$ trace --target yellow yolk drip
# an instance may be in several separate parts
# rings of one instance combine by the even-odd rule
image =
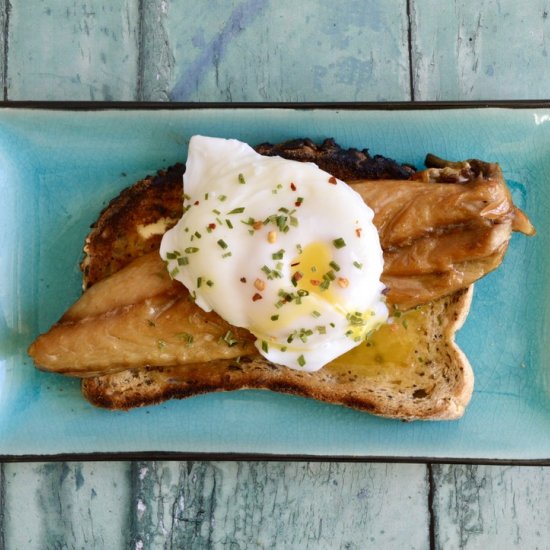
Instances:
[[[420,366],[423,358],[414,353],[415,344],[418,340],[417,332],[422,324],[422,318],[425,313],[421,310],[412,310],[395,319],[393,324],[384,324],[377,330],[363,343],[327,364],[325,368],[333,372],[342,374],[350,370],[361,376],[376,375],[382,368],[391,372],[391,367],[404,368],[416,366]]]
[[[313,242],[303,247],[301,254],[292,261],[291,265],[293,266],[292,279],[297,281],[297,289],[306,291],[311,294],[315,294],[331,304],[338,303],[330,288],[326,289],[322,287],[323,280],[323,275],[335,270],[329,265],[333,259],[329,248],[324,242]]]

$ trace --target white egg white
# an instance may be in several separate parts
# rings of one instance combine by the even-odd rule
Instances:
[[[166,233],[161,243],[161,255],[167,262],[171,276],[187,286],[198,306],[207,311],[213,310],[232,325],[249,329],[257,338],[256,345],[260,353],[274,363],[301,370],[314,371],[356,346],[388,317],[382,292],[384,287],[380,280],[383,267],[383,257],[371,210],[352,188],[311,164],[258,155],[249,145],[236,140],[194,136],[190,141],[186,172],[184,176],[184,215],[175,227]]]

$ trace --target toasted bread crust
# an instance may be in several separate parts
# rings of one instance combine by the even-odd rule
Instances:
[[[272,365],[260,356],[244,357],[238,362],[230,360],[164,368],[148,367],[82,380],[83,395],[94,405],[111,409],[126,409],[159,403],[172,398],[184,398],[210,392],[250,389],[264,389],[301,396],[350,407],[382,416],[407,420],[424,419],[451,419],[461,417],[470,399],[473,387],[473,373],[468,360],[454,342],[454,334],[466,318],[474,287],[470,287],[427,306],[423,338],[418,344],[415,355],[425,357],[420,371],[418,362],[411,363],[403,373],[403,366],[398,373],[399,383],[395,379],[395,368],[369,376],[357,376],[351,370],[345,373],[336,373],[329,367],[309,373]]]

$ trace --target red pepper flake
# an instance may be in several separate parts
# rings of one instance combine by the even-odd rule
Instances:
[[[331,176],[328,181],[329,183],[334,185],[337,184],[337,179],[333,176]]]
[[[255,221],[252,225],[253,229],[255,230],[259,230],[263,226],[263,222],[261,221]]]
[[[295,207],[300,207],[302,203],[302,201],[297,201],[294,203]]]
[[[311,278],[310,283],[314,286],[318,286],[322,283],[321,282],[320,280],[312,279]]]
[[[197,206],[201,203],[197,200],[197,201],[194,202],[194,205]]]
[[[258,293],[255,293],[252,298],[252,301],[255,302],[262,299],[262,295]]]
[[[247,282],[245,281],[247,281],[245,277],[241,277],[240,280],[240,282],[245,283]]]
[[[295,184],[292,181],[290,184],[290,187],[292,191],[296,191],[296,189],[297,189]]]
[[[208,227],[210,230],[214,230],[216,228],[216,224],[214,223],[210,223],[209,222]]]
[[[357,236],[357,237],[361,237],[362,228],[357,228],[356,227],[355,232]]]
[[[297,262],[289,264],[292,266],[290,267],[294,267],[300,265],[300,262]]]
[[[341,288],[347,288],[349,285],[349,281],[348,279],[343,277],[339,277],[337,280],[338,284]]]
[[[302,279],[303,278],[303,274],[301,272],[297,271],[293,274],[293,276],[292,278],[296,281],[298,281]]]
[[[254,286],[257,290],[262,291],[265,289],[265,282],[262,280],[258,278],[257,278],[254,283]]]

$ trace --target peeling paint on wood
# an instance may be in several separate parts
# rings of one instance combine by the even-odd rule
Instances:
[[[0,0],[0,98],[6,100],[7,66],[6,60],[8,41],[8,18],[9,20],[8,9],[9,4],[7,0]]]
[[[350,464],[334,463],[213,462],[139,462],[134,467],[133,509],[135,532],[132,548],[355,548],[381,548],[423,549],[428,547],[428,523],[426,469],[421,465]],[[406,509],[407,522],[396,521]]]
[[[550,509],[547,504],[550,493],[550,469],[541,467],[499,467],[468,465],[433,465],[435,488],[434,505],[436,548],[443,550],[449,548],[511,548],[550,549]]]
[[[437,0],[411,0],[411,21],[413,73],[415,96],[416,100],[522,99],[536,99],[549,97],[548,60],[550,44],[550,6],[546,0],[535,0],[528,2],[489,0],[478,2],[463,0],[451,3],[442,3]]]
[[[7,94],[9,99],[16,100],[28,99],[43,100],[134,100],[137,96],[138,29],[139,25],[137,0],[124,0],[120,2],[73,0],[44,0],[38,3],[34,2],[12,2],[9,21],[8,80]]]
[[[148,19],[143,37],[150,62],[145,64],[144,85],[144,99],[154,100],[215,101],[316,101],[409,100],[409,71],[406,4],[398,0],[388,2],[351,0],[335,3],[319,3],[312,0],[298,3],[287,0],[275,2],[264,0],[227,1],[218,0],[207,4],[193,1],[145,0]]]
[[[122,462],[112,463],[76,463],[4,464],[4,491],[6,504],[3,527],[5,548],[37,549],[50,548],[83,549],[90,548],[106,550],[125,547],[128,536],[129,484],[130,464]]]

